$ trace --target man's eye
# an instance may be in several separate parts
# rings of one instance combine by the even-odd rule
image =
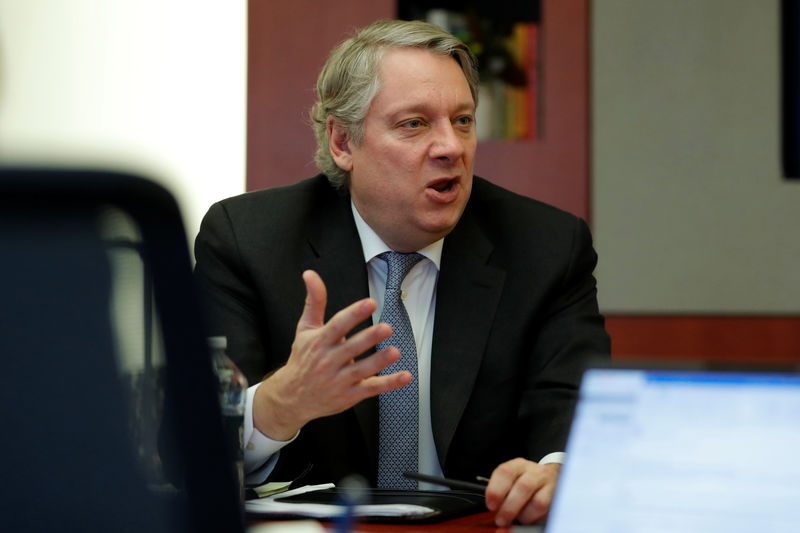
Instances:
[[[473,122],[473,117],[469,116],[462,116],[457,119],[457,122],[461,125],[466,125],[464,126],[471,125]]]
[[[414,129],[422,126],[422,121],[417,119],[412,120],[408,121],[405,123],[405,127]]]

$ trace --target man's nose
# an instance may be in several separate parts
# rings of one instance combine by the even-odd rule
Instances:
[[[454,161],[462,156],[465,150],[463,139],[454,128],[453,124],[449,122],[438,124],[433,131],[434,137],[430,152],[431,157],[435,159]]]

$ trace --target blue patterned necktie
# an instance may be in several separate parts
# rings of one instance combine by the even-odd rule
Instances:
[[[393,252],[386,252],[377,256],[388,263],[386,288],[380,321],[390,324],[393,332],[391,337],[375,346],[377,351],[390,346],[396,346],[401,352],[401,360],[380,372],[385,374],[406,370],[412,374],[412,382],[404,387],[383,393],[379,397],[379,452],[378,487],[383,488],[410,490],[417,489],[418,482],[403,477],[403,471],[417,472],[418,468],[418,398],[419,391],[416,345],[408,314],[402,301],[401,283],[413,266],[424,257],[416,253],[404,254]]]

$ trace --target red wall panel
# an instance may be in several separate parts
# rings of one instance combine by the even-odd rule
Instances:
[[[334,2],[320,2],[315,0],[271,1],[249,0],[248,32],[247,189],[252,190],[292,183],[314,175],[318,172],[313,161],[315,142],[307,112],[314,101],[314,90],[317,76],[332,47],[352,34],[353,29],[382,18],[394,18],[396,9],[394,0],[341,0]]]
[[[685,316],[680,315],[662,316],[611,315],[607,317],[607,328],[612,338],[612,353],[615,359],[671,359],[711,361],[721,363],[750,363],[779,364],[800,363],[800,317],[790,316]]]

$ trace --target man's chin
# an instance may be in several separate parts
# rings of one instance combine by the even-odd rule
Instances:
[[[405,230],[398,235],[390,242],[385,239],[387,244],[394,250],[403,253],[415,252],[420,250],[447,236],[455,227],[455,223],[445,224],[429,224],[417,224],[414,231],[410,231],[407,225]]]
[[[435,233],[449,233],[456,226],[462,215],[467,202],[460,202],[449,205],[445,208],[436,210],[430,213],[423,223],[428,230]]]
[[[458,217],[452,217],[445,220],[429,221],[427,224],[423,225],[423,231],[428,237],[428,245],[448,235],[455,227],[460,217],[460,212]]]

